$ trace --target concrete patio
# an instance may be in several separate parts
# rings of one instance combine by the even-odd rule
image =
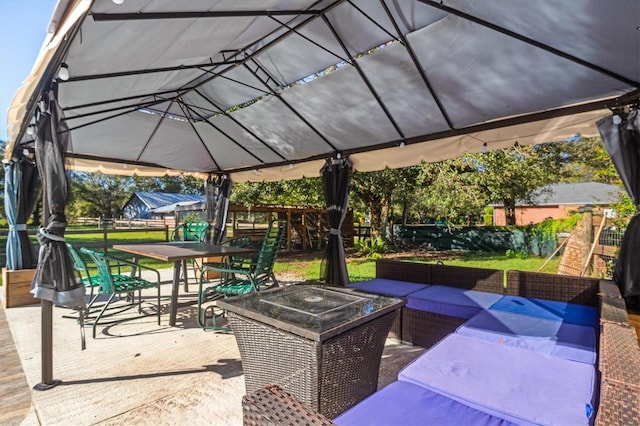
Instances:
[[[188,293],[181,290],[176,328],[167,326],[171,269],[161,272],[167,283],[163,285],[162,326],[157,326],[155,314],[112,325],[99,326],[97,338],[91,339],[91,328],[86,328],[86,350],[82,351],[80,329],[75,319],[62,317],[72,311],[54,307],[53,348],[53,377],[63,383],[45,392],[31,390],[41,379],[40,305],[5,309],[6,317],[28,387],[20,384],[24,379],[15,374],[2,382],[1,396],[21,394],[23,399],[30,399],[30,404],[22,401],[25,413],[6,418],[1,423],[31,425],[155,424],[228,425],[242,425],[241,399],[244,393],[244,380],[241,361],[233,333],[216,333],[200,329],[195,322],[197,286],[192,283]],[[388,340],[384,351],[379,383],[381,387],[396,379],[399,369],[423,352],[423,348],[407,346]],[[135,310],[124,314],[134,316]]]

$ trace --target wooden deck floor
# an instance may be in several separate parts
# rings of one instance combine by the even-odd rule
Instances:
[[[31,405],[31,392],[22,368],[22,366],[9,326],[6,316],[4,307],[0,305],[0,359],[2,367],[0,367],[0,425],[19,425],[28,413]]]

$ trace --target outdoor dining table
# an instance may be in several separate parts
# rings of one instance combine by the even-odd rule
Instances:
[[[234,247],[204,243],[194,242],[163,242],[159,243],[123,244],[114,245],[113,249],[133,254],[135,262],[138,256],[142,256],[168,262],[174,262],[174,267],[171,296],[169,325],[174,326],[176,321],[177,311],[177,303],[181,270],[184,270],[184,279],[186,284],[187,278],[187,261],[194,259],[213,257],[225,257],[237,255],[248,255],[256,253],[256,249]]]

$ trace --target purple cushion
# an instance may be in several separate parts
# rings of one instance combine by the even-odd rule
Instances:
[[[438,285],[432,285],[425,289],[412,293],[407,296],[407,302],[406,307],[411,309],[418,310],[466,319],[473,317],[483,309],[487,309],[498,301],[503,296],[493,293],[476,291]]]
[[[592,364],[596,362],[596,334],[594,329],[590,327],[510,313],[503,311],[483,310],[460,327],[456,332],[463,335],[483,339],[498,344],[512,346],[570,360]]]
[[[512,424],[507,421],[469,407],[444,396],[408,382],[396,381],[383,388],[332,420],[339,426],[396,425],[508,425]]]
[[[527,298],[519,296],[505,296],[489,309],[504,311],[513,313],[569,323],[594,327],[598,327],[599,322],[598,311],[595,307],[543,299],[531,298]]]
[[[428,287],[430,285],[410,282],[386,279],[381,278],[377,278],[372,280],[348,284],[348,287],[372,293],[395,297],[405,297],[409,294]]]
[[[595,367],[591,365],[547,356],[534,352],[508,346],[498,345],[482,340],[454,333],[449,335],[402,370],[399,375],[399,380],[410,382],[439,393],[469,406],[515,423],[524,424],[588,425],[593,412],[593,402],[596,379]]]

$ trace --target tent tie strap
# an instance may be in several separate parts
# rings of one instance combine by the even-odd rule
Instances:
[[[40,228],[38,231],[41,236],[45,238],[53,241],[64,242],[66,241],[64,237],[57,235],[54,234],[48,231],[44,228]]]
[[[9,231],[26,231],[27,229],[27,225],[25,224],[10,224],[9,227]]]
[[[332,228],[330,228],[330,235],[338,235],[339,237],[340,233],[340,229]]]

